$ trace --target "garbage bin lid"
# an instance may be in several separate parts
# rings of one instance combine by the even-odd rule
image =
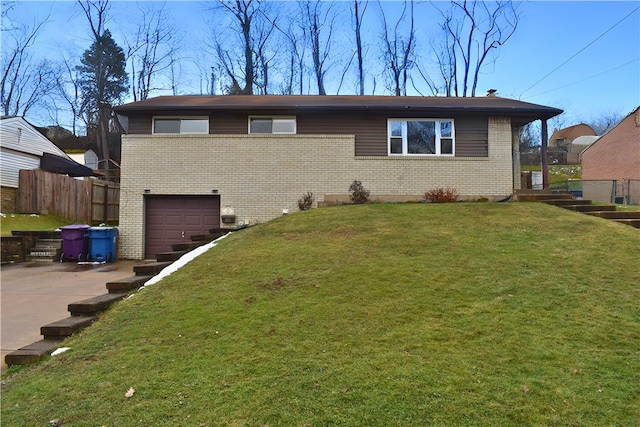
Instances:
[[[63,230],[71,229],[75,230],[80,229],[86,229],[90,228],[90,226],[86,224],[74,224],[72,225],[68,225],[60,227],[60,229],[65,229]]]

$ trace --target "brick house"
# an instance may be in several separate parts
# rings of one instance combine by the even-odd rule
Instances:
[[[549,156],[554,160],[564,164],[580,164],[580,153],[590,144],[594,142],[597,138],[595,131],[589,126],[585,124],[579,124],[561,129],[555,130],[549,140]]]
[[[425,191],[442,187],[454,187],[464,199],[502,199],[511,195],[520,182],[517,128],[535,120],[546,120],[561,113],[559,109],[492,96],[479,98],[344,96],[259,95],[255,96],[189,96],[159,97],[115,107],[126,134],[122,139],[120,234],[120,255],[124,258],[141,259],[169,249],[171,244],[214,228],[259,223],[298,209],[297,200],[308,191],[314,193],[316,204],[348,200],[350,183],[360,180],[375,201],[420,200]]]
[[[582,153],[582,165],[583,195],[587,198],[607,202],[620,202],[632,204],[640,204],[640,108],[637,108],[612,129],[587,148]]]

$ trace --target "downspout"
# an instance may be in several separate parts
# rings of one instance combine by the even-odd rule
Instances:
[[[543,183],[543,189],[549,189],[549,178],[548,158],[547,154],[548,150],[548,136],[547,119],[541,119],[541,130],[542,136],[541,153],[541,163]]]

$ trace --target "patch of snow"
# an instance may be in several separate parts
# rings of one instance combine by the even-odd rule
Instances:
[[[170,275],[197,257],[206,252],[210,249],[216,246],[218,241],[232,233],[230,232],[207,244],[199,247],[185,254],[170,265],[164,268],[160,273],[144,283],[140,290],[157,283],[166,277]]]
[[[71,349],[70,347],[62,347],[57,349],[51,353],[51,356],[55,356],[63,353]]]

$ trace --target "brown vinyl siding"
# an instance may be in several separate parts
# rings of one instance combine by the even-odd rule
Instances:
[[[355,135],[356,139],[354,151],[355,156],[387,156],[387,119],[392,118],[439,118],[435,115],[415,114],[388,114],[377,112],[358,112],[350,114],[343,112],[334,113],[328,112],[306,112],[281,110],[267,114],[263,112],[244,112],[222,111],[210,113],[209,129],[211,134],[248,134],[248,117],[252,115],[281,116],[294,115],[297,120],[297,133],[303,135],[317,135],[322,134],[337,135]],[[482,116],[463,116],[453,117],[455,125],[455,157],[488,157],[488,117]],[[152,118],[148,116],[130,116],[129,121],[129,134],[152,134]],[[161,114],[169,116],[184,116],[189,114]]]
[[[137,116],[130,116],[128,123],[128,134],[152,134],[152,121],[151,117],[147,116]]]
[[[455,128],[455,157],[488,157],[488,117],[463,117],[454,120]]]

